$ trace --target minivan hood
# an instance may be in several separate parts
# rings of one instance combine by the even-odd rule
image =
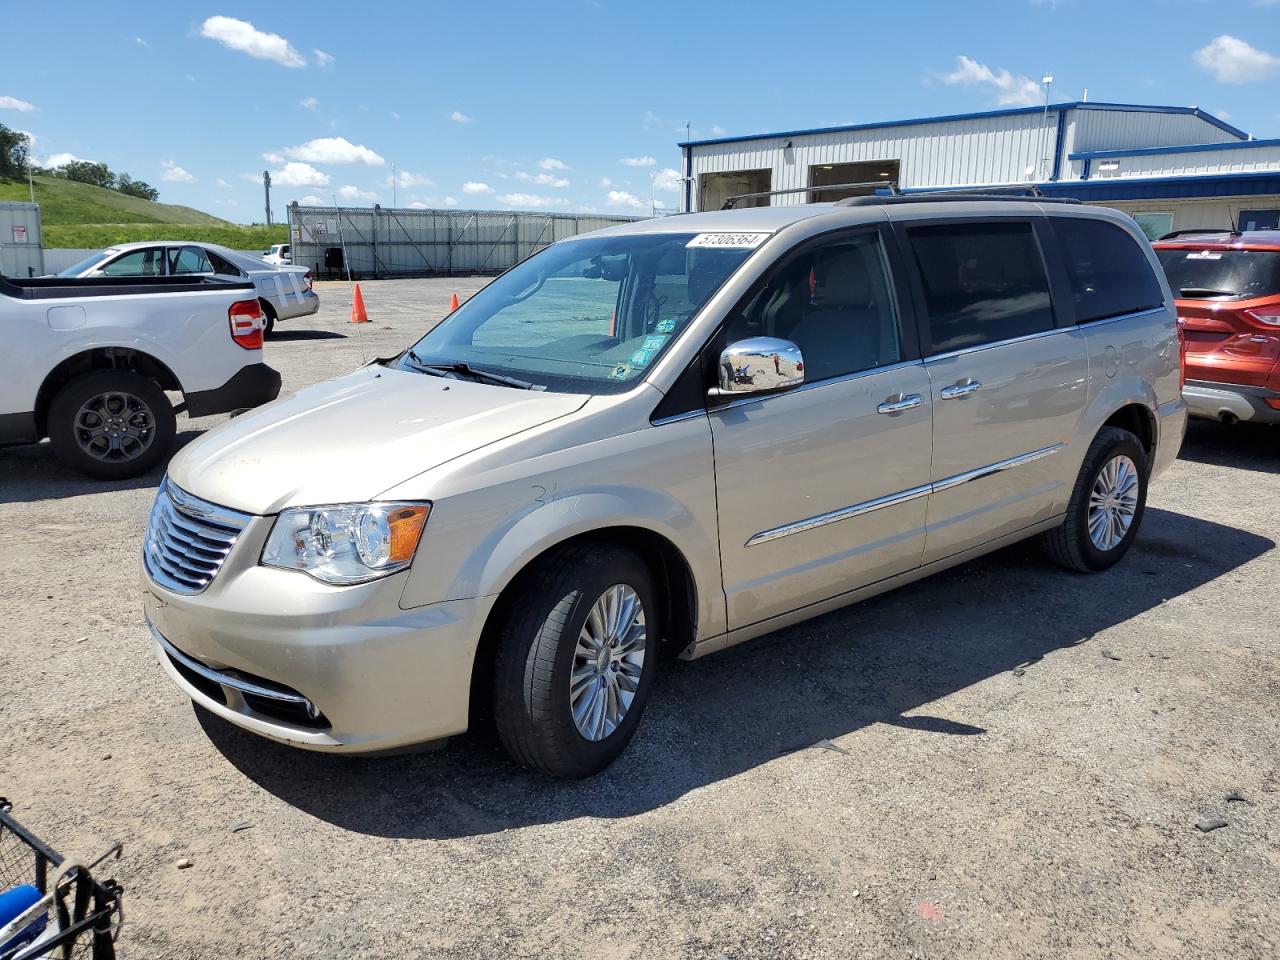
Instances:
[[[181,488],[208,501],[254,514],[271,515],[284,507],[365,501],[414,476],[464,454],[579,410],[589,398],[582,395],[545,393],[427,375],[374,364],[302,390],[292,396],[244,414],[212,430],[183,448],[170,463],[169,478]]]

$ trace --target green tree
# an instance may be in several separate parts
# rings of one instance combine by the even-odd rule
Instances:
[[[116,185],[116,176],[105,163],[80,160],[75,160],[67,163],[55,171],[55,176],[108,189],[114,189]]]
[[[29,137],[0,123],[0,179],[22,179],[26,177],[29,154]]]
[[[159,196],[159,192],[149,184],[141,180],[135,180],[126,173],[120,173],[117,178],[116,188],[119,192],[151,201],[156,201]]]

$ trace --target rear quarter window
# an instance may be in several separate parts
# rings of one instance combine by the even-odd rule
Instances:
[[[1133,236],[1116,224],[1101,220],[1072,217],[1053,217],[1051,221],[1062,250],[1078,323],[1085,323],[1132,313],[1162,305],[1163,295],[1159,282],[1142,247]]]

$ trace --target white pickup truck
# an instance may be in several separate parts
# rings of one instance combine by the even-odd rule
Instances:
[[[280,374],[262,362],[264,315],[253,284],[198,277],[186,278],[0,279],[0,325],[6,344],[0,355],[0,445],[50,440],[55,454],[69,466],[100,479],[121,479],[147,471],[171,453],[179,411],[195,417],[253,407],[274,399],[280,391]],[[175,406],[164,391],[182,392],[184,399]]]

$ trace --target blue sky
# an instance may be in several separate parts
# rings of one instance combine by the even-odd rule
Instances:
[[[291,199],[391,204],[394,162],[399,205],[648,212],[652,186],[660,203],[676,206],[677,147],[689,122],[695,138],[963,112],[1040,102],[1039,77],[1053,73],[1052,100],[1078,99],[1087,87],[1091,100],[1200,106],[1258,137],[1280,137],[1280,0],[1011,0],[1001,3],[914,2],[838,3],[576,0],[522,2],[249,4],[211,0],[207,3],[28,3],[7,9],[5,69],[0,74],[0,122],[35,135],[37,157],[97,159],[157,186],[164,201],[190,205],[242,223],[263,219],[261,170],[273,170],[276,218]]]

